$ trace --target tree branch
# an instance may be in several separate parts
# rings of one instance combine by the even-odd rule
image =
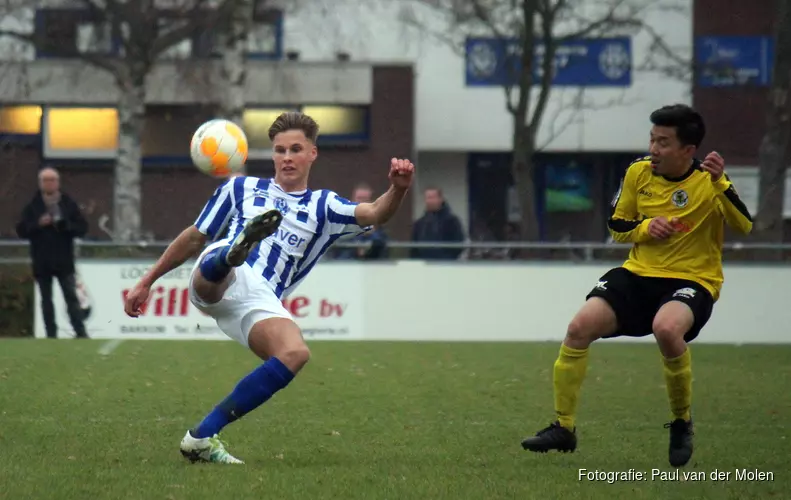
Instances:
[[[651,37],[651,43],[648,50],[648,55],[643,63],[636,68],[638,71],[657,71],[667,76],[683,81],[692,81],[694,75],[696,71],[695,64],[692,58],[685,58],[681,56],[673,49],[668,44],[662,36],[658,34],[652,26],[644,23],[641,28]],[[657,64],[652,57],[657,55],[666,58],[671,62],[665,65]]]
[[[555,9],[550,9],[547,14],[541,15],[541,20],[542,40],[544,47],[544,55],[541,66],[542,70],[541,84],[538,101],[535,109],[530,119],[530,128],[536,134],[548,102],[554,77],[554,62],[557,46],[557,41],[553,39],[553,27],[555,20],[554,15]],[[562,0],[557,3],[562,4]]]
[[[583,19],[577,14],[572,15],[586,25],[581,28],[561,36],[555,36],[556,43],[561,44],[575,39],[584,38],[620,27],[638,28],[644,25],[633,13],[628,16],[620,16],[616,15],[616,11],[625,4],[628,0],[616,0],[614,4],[609,8],[607,13],[595,21],[588,21]]]
[[[235,0],[224,0],[214,9],[208,12],[207,7],[209,0],[196,0],[192,7],[181,13],[177,19],[183,22],[178,26],[157,37],[153,42],[149,52],[150,60],[155,60],[158,56],[169,48],[188,38],[193,34],[202,30],[208,30],[227,20],[232,11]]]

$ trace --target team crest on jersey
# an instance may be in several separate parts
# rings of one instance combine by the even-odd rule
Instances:
[[[688,203],[688,195],[686,191],[682,189],[679,189],[674,192],[671,197],[673,204],[679,208],[684,208]]]
[[[282,215],[286,215],[289,211],[289,207],[288,204],[285,199],[281,198],[276,198],[274,203],[275,207]]]

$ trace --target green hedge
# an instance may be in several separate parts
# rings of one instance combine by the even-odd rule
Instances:
[[[29,264],[21,264],[17,265],[0,265],[0,337],[33,337],[34,290],[35,284]]]

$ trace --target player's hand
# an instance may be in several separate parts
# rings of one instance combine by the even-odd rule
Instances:
[[[649,235],[656,239],[666,239],[668,238],[677,232],[672,223],[665,217],[654,217],[649,224],[648,229]]]
[[[392,185],[397,188],[406,189],[410,187],[413,179],[415,168],[413,164],[409,160],[403,159],[392,158],[388,177]]]
[[[150,287],[142,283],[138,283],[127,295],[124,305],[124,311],[128,316],[136,318],[142,314],[141,308],[148,299],[150,292]]]
[[[52,224],[52,216],[48,213],[43,215],[39,218],[38,224],[39,222],[39,226],[47,226],[51,224]]]
[[[708,154],[701,165],[702,169],[710,173],[713,182],[717,182],[722,176],[724,172],[725,164],[724,159],[715,151]]]

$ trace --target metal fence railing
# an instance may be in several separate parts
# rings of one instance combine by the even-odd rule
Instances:
[[[401,241],[392,241],[387,243],[388,253],[387,258],[391,260],[410,258],[410,250],[414,248],[445,248],[463,250],[461,260],[518,260],[599,261],[622,260],[627,256],[632,245],[602,242],[474,242],[452,243],[424,243]],[[128,258],[151,259],[158,258],[170,241],[144,241],[136,243],[122,243],[110,241],[81,240],[76,243],[76,253],[81,258]],[[791,262],[791,243],[746,243],[734,242],[725,244],[723,248],[723,260],[735,262]],[[28,242],[24,240],[0,240],[0,264],[28,263]],[[334,251],[346,248],[364,248],[365,244],[353,242],[339,242],[333,247]],[[328,258],[333,258],[336,254],[329,252]]]

